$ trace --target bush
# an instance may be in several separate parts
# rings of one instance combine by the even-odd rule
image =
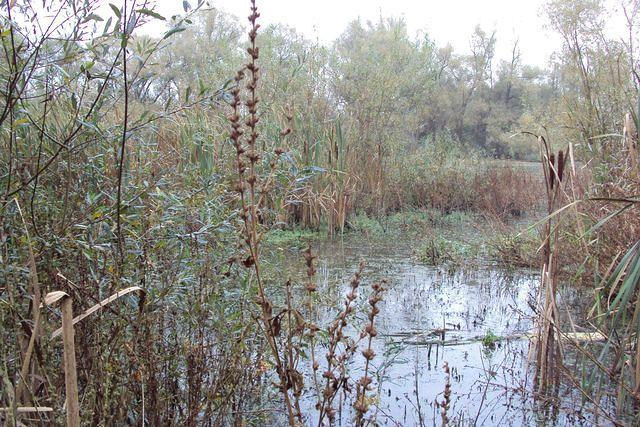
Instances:
[[[527,166],[496,161],[485,158],[475,151],[466,149],[459,143],[449,138],[433,143],[427,144],[414,153],[398,161],[390,178],[391,186],[395,191],[387,196],[388,200],[387,205],[391,211],[412,207],[417,208],[431,208],[446,213],[457,211],[475,212],[495,218],[504,219],[530,212],[538,206],[542,189],[540,174]]]

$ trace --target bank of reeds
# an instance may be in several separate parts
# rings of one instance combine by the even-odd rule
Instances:
[[[282,144],[282,153],[270,193],[263,198],[264,210],[262,220],[282,228],[307,228],[326,231],[329,235],[344,231],[350,219],[361,213],[378,218],[401,211],[413,209],[435,209],[445,213],[456,211],[474,212],[500,221],[536,212],[541,207],[539,202],[543,189],[542,178],[534,163],[515,163],[488,159],[449,137],[426,141],[416,148],[388,153],[382,169],[363,160],[362,152],[367,150],[352,131],[344,129],[343,119],[339,116],[322,123],[309,123],[302,113],[285,109],[283,113],[266,112],[261,116],[271,129],[268,133],[276,135],[283,126],[291,130]],[[225,176],[233,169],[234,155],[232,148],[206,139],[207,132],[218,133],[221,119],[219,111],[209,109],[206,113],[197,109],[162,127],[159,136],[163,149],[174,153],[163,156],[181,164],[199,164],[203,172]],[[378,155],[371,151],[366,159],[374,159]]]

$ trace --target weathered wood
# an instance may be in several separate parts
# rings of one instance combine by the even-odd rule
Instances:
[[[402,332],[389,334],[384,336],[399,338],[405,338],[393,342],[395,343],[419,346],[434,345],[453,346],[469,344],[481,342],[485,339],[485,336],[478,335],[473,337],[457,339],[456,338],[445,340],[439,338],[425,339],[431,337],[436,337],[441,336],[442,330],[438,329],[432,331],[412,333]],[[572,332],[559,334],[559,339],[576,343],[590,341],[605,341],[606,337],[598,331],[594,332]],[[493,338],[493,342],[498,342],[514,340],[537,340],[536,334],[530,333],[515,334],[504,336],[498,336]],[[413,341],[409,338],[415,338]]]
[[[75,350],[73,312],[73,303],[71,297],[63,291],[56,291],[50,293],[45,296],[45,304],[51,305],[61,300],[62,322],[63,354],[65,378],[66,406],[66,411],[67,427],[80,427],[79,404]]]
[[[65,376],[67,427],[80,427],[79,406],[75,350],[73,320],[72,300],[69,296],[63,299],[62,308],[62,329],[64,352],[64,360]]]
[[[32,407],[19,407],[15,408],[15,411],[15,412],[20,413],[44,413],[53,412],[53,408],[49,407],[36,407],[30,406]],[[0,412],[13,412],[14,408],[12,408],[0,407]]]
[[[133,286],[119,291],[110,296],[91,307],[78,316],[74,318],[72,324],[74,325],[81,321],[95,312],[119,298],[129,293],[134,292],[138,292],[144,295],[145,290],[138,286]],[[63,333],[63,329],[59,328],[52,333],[51,338],[54,339],[61,335]]]

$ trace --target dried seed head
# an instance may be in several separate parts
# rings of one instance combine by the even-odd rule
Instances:
[[[372,378],[368,376],[364,375],[359,381],[359,384],[366,388],[372,383]]]
[[[327,416],[329,417],[331,424],[333,424],[335,419],[336,411],[336,410],[331,407],[328,407],[326,410]]]
[[[362,353],[366,360],[372,360],[375,356],[375,352],[370,348],[368,348],[364,350],[363,349]],[[362,378],[367,378],[365,377],[364,377]]]
[[[256,151],[252,151],[248,153],[247,156],[252,163],[256,163],[260,158],[260,156]]]
[[[368,324],[365,328],[366,333],[373,337],[377,336],[377,331],[374,325],[372,324]]]
[[[363,414],[367,412],[368,410],[368,406],[365,401],[363,397],[362,399],[360,399],[354,404],[354,408],[358,413]]]
[[[243,262],[243,265],[247,268],[248,268],[254,265],[255,261],[253,257],[254,256],[249,255]]]

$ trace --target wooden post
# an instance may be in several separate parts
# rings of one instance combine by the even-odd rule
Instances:
[[[65,381],[67,408],[67,427],[80,427],[79,408],[79,404],[76,365],[74,335],[72,300],[67,295],[62,304],[62,321],[63,335],[64,357]]]
[[[66,402],[66,411],[67,427],[80,427],[79,404],[77,378],[74,337],[73,316],[72,300],[70,296],[64,292],[58,291],[49,293],[45,298],[45,304],[51,305],[59,300],[62,300],[61,308],[62,312],[62,327],[63,349],[65,380]]]
[[[51,292],[45,296],[45,304],[50,305],[62,300],[61,306],[62,314],[62,327],[52,333],[52,339],[62,335],[64,352],[65,386],[66,392],[66,405],[67,427],[80,427],[79,404],[76,363],[75,354],[74,331],[74,325],[119,298],[132,292],[139,292],[141,295],[141,304],[143,304],[145,291],[142,287],[133,286],[117,292],[109,297],[91,307],[75,318],[73,317],[72,300],[70,296],[64,292],[60,291]],[[57,275],[66,280],[61,274]]]

